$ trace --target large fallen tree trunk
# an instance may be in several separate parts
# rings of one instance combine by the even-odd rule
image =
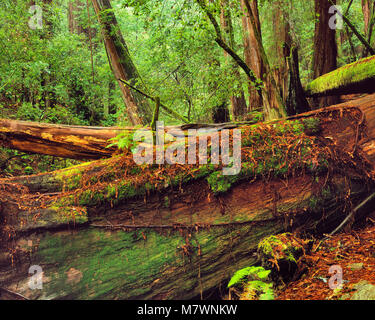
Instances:
[[[112,143],[111,139],[113,139],[120,134],[124,135],[131,134],[136,130],[143,130],[132,127],[97,127],[66,125],[60,125],[25,121],[4,119],[0,119],[0,146],[31,153],[35,153],[80,160],[92,160],[110,157],[118,150],[115,146],[107,147]],[[178,126],[166,126],[164,130],[177,137],[180,131],[185,131],[189,129],[212,128],[216,129],[232,128],[242,124],[251,123],[250,122],[219,124],[189,124]],[[144,130],[152,130],[145,126]]]
[[[109,139],[114,138],[118,134],[128,128],[115,128],[74,126],[49,124],[14,120],[0,119],[0,145],[9,148],[27,152],[45,154],[60,157],[82,160],[98,159],[111,156],[117,148],[106,148],[110,143]]]
[[[357,102],[357,106],[341,105],[301,115],[292,120],[269,124],[261,124],[242,128],[242,166],[239,175],[223,176],[220,165],[150,165],[136,166],[130,153],[46,174],[0,180],[1,196],[2,246],[0,252],[0,287],[31,299],[187,299],[200,296],[206,297],[209,291],[225,283],[235,270],[253,263],[258,242],[265,236],[289,230],[327,232],[338,226],[352,207],[367,197],[373,187],[375,120],[375,100],[370,96]],[[29,284],[32,275],[27,272],[32,265],[41,266],[43,273],[43,288],[31,290]],[[373,208],[374,203],[368,203],[358,214],[358,219]]]
[[[371,93],[375,92],[375,56],[362,59],[351,64],[346,65],[331,72],[317,78],[307,85],[306,90],[306,95],[312,97],[330,96],[360,93]]]

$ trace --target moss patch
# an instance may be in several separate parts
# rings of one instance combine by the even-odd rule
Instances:
[[[343,87],[349,84],[354,85],[362,82],[369,79],[375,81],[375,56],[365,58],[351,64],[346,65],[322,76],[316,79],[307,85],[306,89],[307,95],[315,95],[321,93],[332,91],[341,87]]]
[[[298,262],[300,258],[309,248],[310,241],[297,238],[292,233],[284,233],[282,234],[269,236],[261,240],[258,245],[258,255],[260,258],[262,266],[263,266],[272,270],[272,278],[277,281],[279,279],[286,281],[291,279],[298,268]]]

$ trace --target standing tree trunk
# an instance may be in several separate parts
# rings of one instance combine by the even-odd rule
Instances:
[[[285,10],[282,9],[282,4],[279,0],[274,2],[273,26],[274,40],[274,45],[272,51],[275,53],[277,64],[275,65],[274,76],[282,98],[285,104],[288,94],[288,90],[289,70],[288,65],[286,60],[287,56],[285,53],[286,49],[292,47],[292,39],[290,35],[290,26],[286,14]]]
[[[314,79],[336,69],[337,67],[337,53],[336,30],[329,27],[329,21],[331,17],[329,13],[329,9],[331,5],[330,1],[324,0],[315,0],[315,12],[317,19],[315,26],[314,45],[313,68],[313,75]],[[339,103],[339,97],[335,96],[319,98],[314,100],[314,108],[324,107]],[[336,0],[332,1],[336,5]]]
[[[298,48],[292,44],[291,48],[288,45],[285,49],[287,64],[289,70],[288,83],[288,94],[286,98],[286,107],[288,116],[296,115],[302,113],[306,112],[310,110],[310,106],[306,98],[305,92],[303,88],[300,80],[299,69],[299,65]]]
[[[92,0],[93,5],[99,22],[101,26],[104,42],[108,57],[109,62],[112,68],[113,73],[116,79],[123,79],[138,87],[144,91],[146,91],[140,80],[140,76],[130,56],[128,49],[121,32],[118,23],[114,14],[109,0]],[[140,93],[133,91],[128,87],[123,85],[120,81],[118,81],[124,102],[126,106],[129,121],[134,125],[150,123],[152,116],[152,110],[151,106],[145,98]]]
[[[372,0],[361,0],[362,2],[362,7],[364,18],[364,25],[365,23],[364,30],[366,35],[368,35],[370,28],[371,17],[374,7],[374,1]]]
[[[248,11],[246,10],[246,6],[244,0],[241,0],[241,8],[243,12],[242,20],[243,32],[243,37],[244,53],[245,61],[249,68],[253,70],[257,78],[262,79],[264,72],[264,68],[258,48],[255,36],[254,30],[253,30]],[[259,95],[253,85],[249,84],[248,88],[249,92],[249,110],[261,110],[263,105],[262,97]],[[255,20],[257,29],[260,35],[261,33],[261,29],[258,10],[257,1],[253,1],[250,5],[255,13]]]
[[[286,111],[289,116],[309,111],[310,107],[307,100],[300,80],[299,69],[299,65],[298,48],[292,38],[290,31],[291,29],[289,21],[288,11],[290,2],[283,2],[279,0],[274,3],[273,27],[274,25],[274,45],[272,49],[276,57],[276,64],[274,68],[274,76],[282,98],[286,106]]]
[[[364,22],[365,26],[364,27],[365,35],[369,44],[370,44],[371,46],[372,42],[373,31],[375,23],[375,1],[373,0],[362,0],[362,8],[364,16]],[[368,56],[369,52],[368,48],[364,48],[362,57],[363,56],[364,57]]]
[[[222,27],[223,27],[226,40],[232,49],[235,47],[233,28],[230,9],[229,5],[228,0],[221,0],[221,14],[220,18]],[[232,108],[232,115],[235,120],[243,120],[247,113],[247,107],[243,90],[241,89],[238,95],[234,95],[230,97]],[[238,65],[235,64],[234,61],[231,61],[232,65],[232,71],[235,78],[240,79],[240,74],[238,69]],[[228,58],[228,53],[224,51],[225,58]]]
[[[69,29],[70,33],[75,34],[79,34],[84,33],[84,30],[80,22],[78,17],[82,10],[83,6],[82,2],[79,0],[70,0],[68,4],[68,17]]]
[[[257,27],[257,22],[259,19],[259,15],[258,10],[254,10],[257,8],[257,0],[244,0],[245,5],[248,13],[249,20],[249,24],[254,32],[256,45],[259,52],[261,61],[262,61],[264,68],[264,73],[265,75],[263,81],[264,89],[262,90],[263,106],[264,113],[267,120],[271,120],[281,118],[287,115],[284,102],[283,101],[279,91],[273,74],[271,69],[267,55],[263,46],[261,34]]]
[[[54,30],[53,31],[52,11],[51,13],[52,5],[52,0],[42,0],[43,20],[43,31],[42,38],[47,42],[52,38]],[[45,71],[43,71],[42,75],[42,79],[41,83],[43,88],[42,99],[44,103],[44,109],[47,110],[51,105],[55,104],[55,99],[53,90],[48,90],[54,76]]]

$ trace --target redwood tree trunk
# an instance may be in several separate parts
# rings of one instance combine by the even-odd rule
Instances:
[[[315,12],[317,19],[315,26],[314,45],[313,68],[313,75],[314,79],[336,69],[337,67],[337,53],[336,30],[329,27],[329,21],[331,17],[329,10],[331,3],[326,0],[315,0]],[[339,103],[339,99],[336,95],[331,97],[326,97],[317,99],[313,102],[316,108],[328,106]],[[333,0],[334,4],[336,4],[336,0]]]
[[[226,38],[227,43],[233,48],[235,47],[235,43],[234,39],[233,28],[231,17],[230,8],[227,0],[222,0],[221,3],[221,17],[220,15],[221,24],[225,32]],[[247,107],[243,90],[241,89],[238,95],[231,95],[230,99],[232,107],[232,115],[235,120],[243,120],[246,115],[247,111]],[[231,60],[232,66],[232,71],[235,78],[240,79],[240,74],[237,65]],[[224,52],[225,57],[228,58],[228,53]]]
[[[248,12],[249,22],[254,32],[256,43],[257,49],[259,52],[261,60],[264,66],[263,88],[262,92],[263,108],[266,120],[272,120],[284,117],[287,115],[284,102],[283,101],[279,91],[273,74],[270,65],[269,60],[265,51],[262,41],[261,33],[259,31],[257,27],[257,21],[259,18],[259,14],[255,8],[257,4],[256,0],[251,1],[247,0],[244,0],[244,3]]]
[[[245,5],[244,0],[241,0],[241,8],[244,13],[242,17],[243,35],[244,53],[245,61],[251,70],[253,70],[257,78],[261,79],[263,75],[264,71],[264,67],[257,44],[257,43],[248,12]],[[249,84],[248,91],[249,89],[249,110],[255,110],[262,109],[263,102],[261,96],[257,92],[253,85]],[[250,2],[250,4],[255,14],[256,26],[259,33],[261,33],[261,29],[258,10],[257,1]]]
[[[309,111],[310,109],[300,80],[299,69],[299,65],[298,48],[293,39],[290,32],[291,28],[289,22],[287,7],[285,5],[289,2],[275,1],[273,18],[274,32],[274,44],[272,51],[275,53],[276,59],[274,66],[274,76],[282,98],[286,106],[287,113],[289,116]]]
[[[374,14],[375,12],[375,1],[373,0],[362,0],[362,7],[364,18],[364,25],[365,23],[364,29],[365,33],[368,43],[372,44],[373,29],[375,24]],[[363,57],[369,56],[368,55],[368,51],[366,47],[363,52]]]
[[[70,33],[75,34],[80,34],[84,32],[84,30],[79,22],[79,20],[78,16],[82,10],[82,5],[83,5],[80,0],[70,0],[68,4],[68,17],[69,29]]]
[[[145,91],[136,81],[140,79],[140,76],[130,56],[127,46],[120,30],[109,0],[92,0],[93,5],[99,22],[101,26],[105,47],[108,55],[108,59],[111,65],[114,75],[116,79],[123,79],[129,81],[132,85],[136,85]],[[145,98],[140,94],[123,85],[120,81],[118,81],[124,102],[126,106],[129,121],[134,125],[150,123],[152,115],[152,110],[151,106]]]
[[[286,59],[285,47],[291,48],[292,44],[292,39],[290,35],[290,26],[286,14],[285,10],[282,10],[280,1],[275,1],[273,18],[274,36],[274,44],[273,51],[276,55],[276,63],[274,74],[276,82],[280,91],[281,96],[285,103],[288,96],[288,76],[289,68]]]
[[[367,35],[369,31],[371,16],[373,9],[374,5],[374,1],[372,0],[362,0],[362,8],[364,16],[364,20],[365,28],[364,26],[365,34]]]

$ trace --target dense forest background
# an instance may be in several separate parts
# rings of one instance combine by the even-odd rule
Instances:
[[[68,124],[99,126],[122,126],[135,124],[129,118],[119,87],[108,60],[108,54],[103,41],[103,34],[91,1],[75,0],[44,1],[3,0],[0,5],[0,58],[0,117],[4,118]],[[192,122],[210,122],[215,120],[215,110],[224,108],[225,120],[245,120],[256,117],[262,117],[261,103],[257,99],[254,89],[258,84],[250,81],[245,73],[217,43],[215,29],[198,1],[188,0],[114,0],[102,2],[111,5],[112,9],[103,10],[109,14],[114,13],[118,23],[113,30],[121,32],[132,62],[139,73],[133,85],[144,88],[150,95],[160,97],[161,102]],[[258,4],[261,39],[268,61],[270,70],[281,93],[287,91],[285,79],[288,75],[285,46],[288,42],[298,50],[300,78],[303,86],[319,75],[314,68],[314,36],[320,16],[316,8],[317,1],[282,0],[272,1],[260,0]],[[254,47],[251,38],[243,1],[208,1],[208,9],[219,25],[226,41],[235,52],[251,66]],[[71,160],[61,160],[37,155],[33,156],[2,149],[0,165],[6,174],[32,173],[68,165]],[[342,66],[369,54],[345,23],[335,34],[337,46],[337,67]],[[373,43],[371,32],[373,25],[373,2],[355,0],[337,2],[345,9],[350,7],[346,15],[353,25]],[[159,119],[169,124],[182,123],[176,118],[163,111]],[[40,5],[42,21],[37,22],[38,12],[32,9],[31,5]],[[323,61],[333,54],[320,52],[318,58]],[[23,157],[22,163],[8,161],[12,158]]]

